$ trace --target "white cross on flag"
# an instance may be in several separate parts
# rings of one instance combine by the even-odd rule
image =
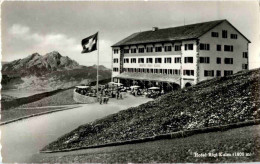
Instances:
[[[84,39],[83,39],[81,43],[82,43],[82,47],[83,47],[82,53],[87,53],[97,50],[97,46],[98,32],[97,33],[88,37]]]

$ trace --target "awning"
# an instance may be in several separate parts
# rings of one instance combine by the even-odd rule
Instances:
[[[89,88],[89,86],[76,86],[76,88],[84,89]]]
[[[149,81],[162,82],[175,83],[180,85],[180,76],[178,75],[172,75],[160,74],[144,73],[134,73],[128,72],[124,72],[116,76],[115,77],[115,78],[124,79],[138,80]]]

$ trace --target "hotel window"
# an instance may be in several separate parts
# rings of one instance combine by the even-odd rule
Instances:
[[[136,48],[131,48],[131,53],[136,53]]]
[[[159,73],[162,74],[163,73],[163,69],[159,69]]]
[[[162,63],[162,58],[155,58],[155,63]]]
[[[115,72],[118,72],[119,69],[117,68],[113,68],[114,73]]]
[[[193,44],[185,44],[185,50],[193,50]]]
[[[248,53],[247,52],[243,52],[243,58],[248,58]]]
[[[153,58],[147,58],[146,61],[146,63],[153,63]]]
[[[175,59],[175,63],[181,63],[181,57],[176,57]]]
[[[150,69],[146,69],[146,72],[149,73],[150,73]]]
[[[214,77],[214,70],[204,70],[204,76],[207,77]]]
[[[176,69],[174,69],[174,74],[179,75],[180,75],[180,70]]]
[[[150,53],[148,52],[153,52],[153,47],[147,47],[146,50],[146,52]]]
[[[224,51],[233,52],[233,46],[231,45],[224,45]]]
[[[127,68],[128,73],[129,72],[132,72],[130,68]]]
[[[228,34],[227,35],[227,30],[222,30],[222,38],[227,38]]]
[[[237,34],[231,34],[230,37],[232,39],[237,39]]]
[[[221,76],[221,70],[217,70],[216,72],[216,76],[219,77]]]
[[[131,58],[131,63],[136,63],[136,58]]]
[[[162,52],[162,47],[161,46],[159,47],[155,47],[155,52]]]
[[[174,48],[175,46],[175,51],[181,51],[181,45],[175,45]]]
[[[134,67],[133,72],[137,72],[138,71],[136,67],[135,69]]]
[[[216,45],[216,47],[217,51],[221,51],[221,45]]]
[[[164,58],[164,63],[172,63],[172,62],[171,58]]]
[[[210,45],[208,44],[201,43],[200,46],[200,50],[210,50]]]
[[[225,64],[233,64],[233,58],[225,58],[224,61]]]
[[[166,52],[172,51],[172,46],[165,46],[164,49],[165,53]]]
[[[168,74],[167,69],[163,69],[163,74],[167,74],[167,72]]]
[[[154,73],[157,74],[158,73],[158,69],[154,69]]]
[[[124,63],[129,63],[129,58],[125,58],[124,61]]]
[[[144,53],[144,48],[139,48],[138,51],[140,53]]]
[[[146,69],[143,68],[143,73],[146,73]]]
[[[248,64],[242,64],[242,69],[248,69]]]
[[[212,32],[211,35],[213,37],[218,37],[218,35],[219,37],[218,32]]]
[[[118,49],[114,49],[114,54],[118,54]]]
[[[190,76],[194,76],[194,70],[183,70],[183,75]]]
[[[113,62],[116,63],[118,63],[118,58],[114,58]]]
[[[184,60],[185,63],[193,63],[193,57],[185,57]]]
[[[144,63],[144,58],[138,58],[138,63]]]
[[[140,67],[139,69],[138,67],[137,72],[140,73],[141,71]]]
[[[199,60],[200,58],[200,63],[210,63],[210,58],[208,57],[200,57]]]
[[[129,53],[129,49],[124,49],[124,53],[126,54]]]
[[[168,72],[168,74],[172,75],[173,74],[173,70],[171,69],[169,69]]]
[[[128,70],[125,68],[123,68],[123,72],[126,72]]]
[[[219,57],[216,58],[216,63],[219,64],[221,64],[221,58]]]
[[[233,71],[231,70],[224,70],[224,76],[232,75],[233,73]]]
[[[150,73],[154,73],[154,70],[152,69],[150,69]]]

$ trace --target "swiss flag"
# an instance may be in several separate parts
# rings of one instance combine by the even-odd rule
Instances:
[[[82,40],[81,44],[82,44],[83,49],[81,53],[89,53],[93,51],[97,50],[97,46],[98,32],[96,33],[95,34],[88,37]]]

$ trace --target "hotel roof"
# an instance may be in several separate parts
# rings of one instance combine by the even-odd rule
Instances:
[[[244,37],[249,43],[250,41],[241,33],[230,23],[226,20],[225,19],[223,20],[219,20],[188,25],[176,27],[160,29],[154,31],[154,30],[139,32],[133,34],[120,41],[112,46],[113,47],[131,45],[149,43],[163,42],[172,41],[185,40],[196,39],[203,35],[204,34],[218,25],[226,21],[228,23]]]

